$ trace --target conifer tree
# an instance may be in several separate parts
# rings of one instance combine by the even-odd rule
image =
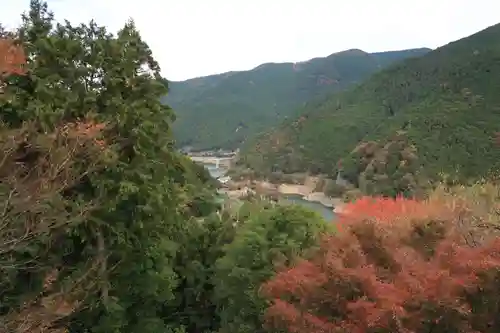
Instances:
[[[74,314],[67,323],[73,332],[163,332],[173,329],[180,329],[179,322],[162,313],[162,306],[173,300],[178,278],[173,268],[173,261],[179,248],[178,239],[180,233],[185,232],[185,207],[192,199],[190,186],[193,180],[186,170],[190,166],[174,150],[170,127],[174,117],[168,107],[159,102],[168,90],[165,80],[161,78],[159,65],[154,59],[151,51],[138,32],[133,21],[129,21],[115,36],[93,22],[74,26],[69,23],[56,24],[44,1],[31,0],[29,12],[23,15],[23,22],[16,36],[26,52],[26,76],[11,76],[0,104],[2,120],[11,128],[20,127],[26,121],[32,122],[36,131],[44,133],[68,122],[88,119],[107,126],[103,134],[109,149],[108,156],[104,156],[111,164],[104,170],[87,175],[80,183],[63,192],[68,200],[90,202],[99,199],[101,206],[82,224],[74,227],[61,246],[68,250],[64,258],[67,265],[77,268],[85,264],[86,258],[98,257],[100,273],[95,292],[89,293],[80,311]]]

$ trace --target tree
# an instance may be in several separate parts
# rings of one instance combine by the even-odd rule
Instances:
[[[217,261],[216,284],[216,300],[220,312],[222,332],[262,332],[262,317],[267,301],[259,295],[259,288],[260,284],[274,275],[276,268],[288,265],[298,256],[304,253],[315,245],[320,233],[326,230],[326,226],[321,217],[314,213],[297,206],[276,206],[254,215],[237,230],[234,241],[225,248],[224,256]]]
[[[292,332],[388,332],[414,332],[418,333],[443,332],[498,332],[498,294],[492,294],[497,287],[500,265],[499,247],[500,243],[498,239],[475,246],[468,243],[465,233],[456,226],[462,212],[435,201],[421,202],[403,199],[367,199],[346,206],[346,213],[340,221],[342,228],[338,234],[328,237],[322,242],[320,250],[309,260],[304,260],[293,267],[283,271],[263,285],[264,295],[273,298],[272,304],[266,311],[266,324],[273,330]]]
[[[51,134],[39,134],[27,123],[23,128],[12,130],[0,127],[1,164],[0,169],[0,191],[1,203],[0,253],[1,289],[0,330],[12,332],[59,332],[64,330],[56,324],[79,308],[82,301],[87,295],[95,292],[95,281],[102,278],[102,272],[98,268],[101,263],[97,256],[89,256],[79,261],[72,261],[68,250],[75,245],[69,235],[79,228],[100,204],[98,198],[92,202],[64,198],[64,192],[79,184],[85,176],[107,165],[101,155],[107,149],[97,137],[101,127],[91,126],[97,130],[88,131],[85,124],[67,124]],[[81,164],[82,159],[88,162]]]
[[[215,300],[215,287],[217,283],[216,270],[216,261],[224,255],[223,249],[234,240],[235,226],[232,219],[227,215],[213,213],[202,220],[186,224],[186,230],[178,241],[184,246],[177,252],[173,269],[179,277],[179,282],[175,291],[175,301],[164,304],[163,313],[173,323],[180,323],[187,333],[210,332],[216,332],[220,327],[220,318]]]
[[[25,75],[12,75],[7,78],[0,102],[0,118],[10,130],[20,129],[29,120],[33,133],[51,133],[68,123],[77,123],[87,118],[105,126],[101,134],[108,150],[101,157],[108,162],[107,168],[88,173],[76,184],[62,192],[64,200],[91,203],[98,200],[101,205],[85,218],[84,223],[72,226],[59,245],[65,252],[64,263],[66,267],[81,267],[89,257],[98,260],[99,278],[94,280],[95,289],[87,294],[76,311],[59,325],[69,327],[72,332],[145,332],[162,332],[182,329],[181,322],[173,320],[162,310],[164,305],[175,300],[179,278],[174,268],[180,245],[178,241],[186,230],[186,209],[203,182],[194,179],[196,175],[188,170],[191,166],[174,151],[170,128],[173,115],[168,106],[161,104],[159,99],[169,91],[160,74],[160,69],[149,48],[138,33],[133,21],[128,21],[115,37],[94,22],[74,27],[71,23],[55,24],[46,3],[38,0],[31,0],[29,12],[23,16],[23,23],[14,36],[26,54]],[[197,202],[204,214],[216,207]],[[76,156],[75,165],[85,165],[85,156]]]
[[[0,286],[2,290],[0,294],[0,330],[12,332],[63,332],[65,328],[58,323],[77,309],[87,294],[95,292],[95,280],[99,280],[103,272],[97,269],[101,262],[96,256],[88,256],[82,261],[69,263],[68,249],[71,244],[71,234],[99,207],[99,198],[89,203],[78,198],[66,199],[64,193],[80,183],[85,177],[109,164],[105,157],[108,149],[106,142],[100,138],[106,125],[87,120],[58,124],[50,133],[40,133],[33,122],[26,121],[18,128],[10,128],[4,124],[0,124],[0,196],[1,200],[0,247]],[[27,61],[24,50],[15,38],[15,34],[1,31],[2,35],[9,37],[0,41],[0,101],[2,106],[9,105],[13,83],[24,79],[27,74],[25,66]]]

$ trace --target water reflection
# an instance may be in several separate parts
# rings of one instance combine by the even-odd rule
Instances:
[[[209,172],[212,177],[217,179],[218,178],[224,175],[227,171],[226,169],[221,168],[217,168],[215,164],[204,164],[205,167]]]

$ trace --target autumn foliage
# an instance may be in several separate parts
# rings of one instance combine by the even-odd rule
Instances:
[[[102,156],[106,147],[103,138],[105,124],[86,119],[58,124],[51,133],[45,133],[33,122],[24,122],[20,128],[10,128],[0,122],[0,212],[0,285],[2,304],[0,315],[0,332],[35,333],[62,333],[68,330],[57,322],[70,315],[79,308],[86,295],[95,291],[95,280],[100,279],[97,267],[100,263],[98,258],[88,257],[88,262],[80,267],[81,272],[75,273],[53,253],[61,253],[60,247],[66,240],[65,236],[81,224],[98,205],[92,202],[83,204],[64,197],[65,193],[81,183],[82,179],[97,170],[102,169],[104,164]],[[23,75],[25,59],[24,51],[11,40],[0,39],[0,80],[12,74]],[[37,290],[33,285],[23,284],[22,278],[28,276],[42,282],[41,289]],[[35,255],[21,254],[28,249]]]
[[[6,75],[17,74],[24,74],[25,70],[24,66],[26,62],[26,57],[23,48],[17,45],[12,39],[0,39],[0,79]]]
[[[20,282],[14,276],[36,275],[44,281],[42,289],[38,293],[26,287],[22,294],[23,303],[18,305],[9,304],[9,312],[0,314],[0,332],[37,333],[59,333],[67,331],[62,327],[53,327],[54,323],[74,312],[87,294],[93,291],[98,274],[99,258],[88,257],[88,263],[81,268],[81,272],[69,278],[69,270],[52,254],[60,251],[60,247],[65,241],[65,234],[84,222],[91,212],[98,207],[97,203],[79,203],[63,196],[91,173],[104,167],[104,163],[101,156],[105,147],[101,146],[101,131],[104,127],[91,122],[83,123],[65,123],[50,134],[38,133],[35,125],[27,124],[18,129],[8,129],[0,126],[0,195],[1,199],[0,209],[3,213],[0,217],[0,270],[3,274],[0,279],[1,295],[4,301]],[[34,249],[43,248],[42,252],[33,258],[18,255],[26,248]]]
[[[461,205],[450,205],[438,200],[418,201],[406,199],[362,198],[346,207],[339,223],[342,227],[336,235],[326,237],[319,251],[309,260],[304,260],[273,278],[262,287],[262,294],[273,300],[265,315],[266,325],[274,330],[297,333],[342,332],[360,333],[437,332],[500,332],[498,282],[500,263],[500,239],[491,239],[479,244],[470,244],[459,221],[464,216]]]
[[[342,215],[341,224],[352,224],[352,222],[365,219],[373,219],[385,223],[393,223],[409,217],[412,219],[421,219],[429,216],[439,211],[445,211],[438,202],[422,202],[414,200],[409,200],[402,197],[393,198],[379,197],[375,198],[371,197],[362,197],[354,202],[345,206],[342,210]]]

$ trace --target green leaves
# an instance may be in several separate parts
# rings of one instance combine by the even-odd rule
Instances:
[[[263,210],[250,217],[237,231],[234,241],[225,248],[225,255],[217,261],[216,282],[216,299],[220,310],[221,324],[225,329],[234,332],[263,332],[261,317],[266,303],[259,295],[259,289],[261,284],[275,274],[276,270],[287,266],[300,255],[304,254],[315,246],[321,233],[327,230],[327,226],[321,217],[298,206],[276,206],[278,207]]]
[[[80,225],[72,226],[57,242],[60,253],[53,252],[54,261],[63,260],[68,268],[78,267],[90,258],[98,258],[99,288],[86,297],[82,310],[70,320],[71,332],[137,332],[139,326],[143,333],[163,331],[179,331],[182,327],[181,322],[162,312],[162,308],[178,302],[181,296],[176,290],[185,277],[177,275],[183,272],[176,260],[184,244],[178,243],[186,237],[188,242],[194,238],[184,233],[194,231],[185,225],[191,218],[191,213],[197,210],[197,216],[209,215],[216,207],[213,203],[214,187],[204,186],[212,180],[173,150],[170,128],[173,117],[169,107],[159,102],[169,89],[160,75],[160,68],[147,44],[143,41],[132,21],[126,23],[115,37],[94,22],[73,26],[70,22],[55,25],[45,3],[33,0],[28,14],[24,17],[19,36],[28,56],[27,77],[10,80],[0,104],[2,120],[10,126],[15,127],[28,120],[34,123],[34,131],[49,132],[67,123],[91,118],[106,126],[101,139],[105,148],[102,154],[107,167],[87,174],[81,182],[64,193],[68,200],[77,199],[98,204],[98,209]],[[75,165],[86,165],[85,156],[78,156]],[[41,249],[33,246],[34,256]],[[205,244],[203,249],[209,251],[211,244]],[[191,210],[184,208],[191,203]],[[104,293],[108,301],[104,303]]]
[[[139,188],[136,183],[129,181],[121,181],[119,185],[119,194],[125,196],[125,197],[131,195],[131,194],[135,194],[139,192]]]

